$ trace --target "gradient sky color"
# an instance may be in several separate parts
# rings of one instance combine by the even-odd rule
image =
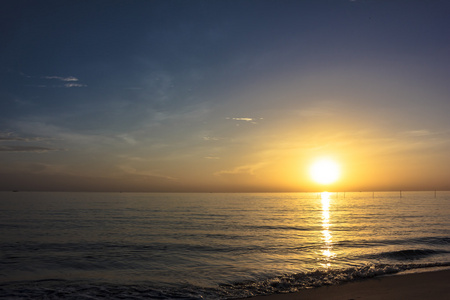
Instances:
[[[412,0],[254,1],[172,1],[98,1],[37,1],[5,0],[0,2],[0,190],[131,191],[240,191],[400,190],[450,189],[450,2],[445,0],[416,1]],[[326,187],[314,183],[309,174],[310,163],[321,157],[332,158],[340,164],[342,176],[338,182]]]

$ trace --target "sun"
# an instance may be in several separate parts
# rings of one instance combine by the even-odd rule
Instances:
[[[333,183],[339,179],[340,173],[340,169],[338,164],[334,161],[327,158],[323,158],[318,160],[313,163],[310,169],[310,174],[312,178],[316,183],[323,184],[329,184]]]

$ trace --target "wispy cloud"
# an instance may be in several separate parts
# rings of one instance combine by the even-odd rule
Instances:
[[[41,78],[48,79],[56,79],[62,81],[71,82],[75,81],[79,81],[79,79],[75,77],[71,76],[67,77],[55,76],[44,76]]]
[[[26,85],[31,87],[46,88],[64,88],[83,87],[87,87],[87,85],[85,84],[79,83],[78,84],[79,80],[77,77],[71,76],[63,77],[65,76],[31,76],[26,74],[22,72],[15,72],[22,76],[27,78],[36,79],[55,80],[64,82],[68,82],[66,83],[61,85],[55,84],[40,84],[42,83],[34,84],[33,84]]]
[[[241,122],[248,122],[252,124],[257,124],[258,119],[259,120],[263,120],[263,118],[244,117],[226,117],[227,120],[229,120]],[[238,123],[237,126],[239,125]]]
[[[61,151],[65,149],[51,148],[47,147],[31,146],[21,146],[17,145],[9,146],[0,145],[0,152],[27,152],[42,153],[52,151]]]
[[[233,118],[227,117],[227,119],[229,119],[239,121],[245,121],[250,122],[254,120],[254,118],[242,117],[231,117]]]
[[[48,138],[38,137],[23,137],[15,135],[13,132],[0,132],[0,142],[18,141],[23,142],[30,142],[37,141],[48,140]]]
[[[30,87],[41,88],[45,88],[52,87],[52,86],[45,85],[41,84],[29,84],[24,86]],[[53,87],[57,87],[58,86],[53,86]]]
[[[88,86],[84,84],[72,83],[66,83],[68,84],[64,84],[64,87],[70,88],[73,87],[86,87]]]
[[[263,118],[259,118],[245,117],[228,117],[225,119],[239,121],[254,122],[258,120],[263,120]]]
[[[0,152],[29,152],[40,153],[52,151],[62,151],[66,149],[55,148],[51,147],[46,147],[31,145],[8,145],[2,144],[4,145],[0,145]],[[49,138],[35,137],[25,137],[19,136],[11,132],[0,132],[0,143],[5,143],[9,144],[12,142],[22,142],[26,143],[33,142],[38,142],[46,140],[49,140]]]
[[[11,136],[0,136],[0,142],[3,141],[27,141],[27,139],[19,137]]]
[[[81,87],[87,87],[87,85],[86,84],[72,83],[66,83],[68,84],[58,85],[45,85],[41,84],[35,85],[33,84],[29,85],[25,85],[29,87],[42,88],[64,88]]]
[[[136,145],[137,143],[136,139],[132,136],[129,134],[123,134],[116,136],[121,139],[127,143],[131,145]]]
[[[236,167],[232,169],[227,170],[223,170],[215,173],[214,175],[221,176],[219,175],[239,174],[247,174],[254,175],[256,170],[260,169],[261,168],[268,163],[255,163],[257,164],[245,165]]]
[[[38,121],[18,121],[14,123],[14,127],[19,129],[22,132],[24,132],[30,135],[41,136],[47,136],[51,138],[49,139],[64,141],[71,144],[86,147],[94,147],[101,144],[106,145],[104,144],[111,145],[118,138],[103,135],[99,134],[82,134],[68,128],[52,125],[48,122]]]
[[[27,142],[36,141],[45,140],[42,138],[35,137],[33,138],[26,138],[14,136],[10,137],[1,137],[0,135],[0,142],[15,141],[20,141]]]
[[[427,130],[421,129],[423,130],[415,130],[407,131],[403,133],[405,136],[412,137],[417,137],[428,136],[433,135],[433,133]]]
[[[146,171],[142,171],[127,165],[122,165],[118,167],[124,172],[131,175],[135,175],[147,177],[155,177],[164,179],[172,181],[176,181],[178,179],[173,177],[157,173],[158,172]]]
[[[206,141],[216,141],[220,140],[219,138],[210,136],[203,136],[202,139]]]

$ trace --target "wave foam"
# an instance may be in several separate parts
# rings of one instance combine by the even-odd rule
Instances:
[[[177,288],[171,287],[155,287],[144,284],[134,285],[124,285],[104,283],[80,282],[53,279],[28,281],[19,281],[0,284],[0,296],[9,299],[126,299],[226,299],[250,297],[252,296],[295,292],[304,289],[337,284],[381,275],[392,274],[407,270],[435,267],[450,267],[450,262],[446,263],[426,264],[369,265],[344,269],[328,270],[319,270],[294,274],[289,274],[253,281],[247,281],[231,283],[209,288],[189,285]]]

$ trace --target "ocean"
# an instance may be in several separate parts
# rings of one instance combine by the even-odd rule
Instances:
[[[408,270],[419,271],[425,268],[450,267],[450,192],[421,192],[269,193],[120,193],[0,192],[0,299],[229,299],[258,295],[293,292],[306,288],[316,287]]]

